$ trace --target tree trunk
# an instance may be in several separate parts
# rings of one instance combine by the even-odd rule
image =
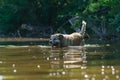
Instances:
[[[106,34],[105,22],[103,20],[101,23],[101,29],[96,27],[97,26],[94,26],[89,20],[88,23],[88,27],[92,29],[100,38],[100,39],[104,39]]]

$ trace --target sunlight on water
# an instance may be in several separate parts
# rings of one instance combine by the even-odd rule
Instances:
[[[0,76],[0,80],[3,80],[3,76]]]
[[[0,46],[0,72],[2,75],[0,76],[0,80],[24,80],[58,80],[56,79],[63,80],[120,80],[120,65],[119,59],[120,61],[120,55],[118,54],[120,51],[118,48],[118,46],[112,46],[109,44],[100,45],[98,44],[94,44],[92,45],[88,44],[83,47],[79,46],[71,46],[64,48],[52,48],[49,46],[36,45],[32,46],[16,46],[14,45]]]

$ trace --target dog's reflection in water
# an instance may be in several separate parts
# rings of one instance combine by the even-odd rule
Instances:
[[[83,68],[83,64],[85,68],[85,64],[87,63],[86,59],[86,55],[85,48],[83,47],[66,47],[68,48],[64,48],[60,49],[62,48],[59,49],[55,48],[50,51],[50,55],[49,59],[51,60],[51,66],[53,69],[58,68],[56,69],[61,68]]]

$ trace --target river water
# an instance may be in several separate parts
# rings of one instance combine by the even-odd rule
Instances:
[[[60,49],[61,48],[51,48],[50,46],[36,45],[29,45],[31,46],[23,45],[19,45],[21,46],[15,45],[1,45],[0,48],[0,80],[120,80],[120,46],[119,44],[113,45],[115,44],[109,44],[105,43],[107,44],[86,44],[86,45],[82,47],[78,46],[72,46]]]

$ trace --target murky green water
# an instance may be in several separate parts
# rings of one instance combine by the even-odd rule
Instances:
[[[87,45],[84,47],[71,47],[60,49],[53,49],[49,46],[42,46],[38,45],[30,46],[9,46],[11,45],[5,46],[0,46],[0,80],[120,80],[120,48],[119,50],[120,45],[113,45],[107,44],[101,45],[95,44],[97,45]]]

